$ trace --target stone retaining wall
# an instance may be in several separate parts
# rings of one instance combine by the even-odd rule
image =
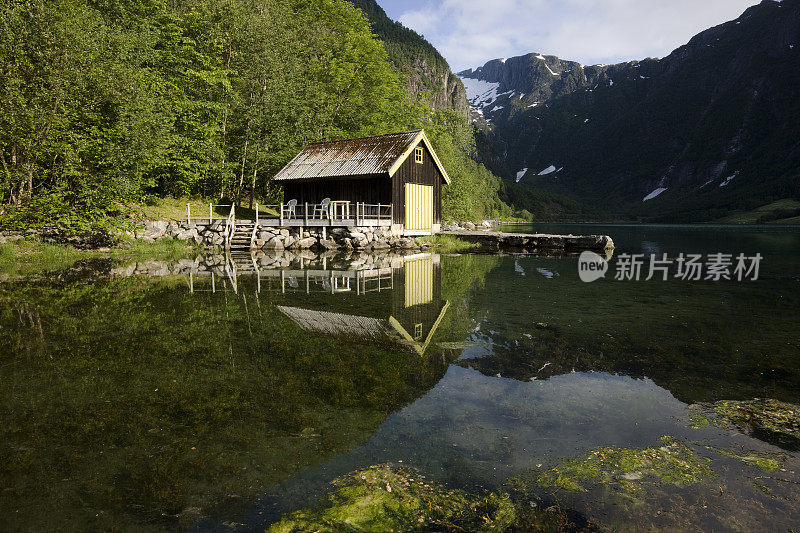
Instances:
[[[523,250],[547,252],[578,253],[587,250],[602,252],[614,250],[614,243],[610,236],[602,235],[590,235],[586,236],[566,235],[536,234],[490,232],[480,231],[465,231],[445,231],[444,234],[452,235],[469,242],[478,244],[484,250],[490,251],[507,250]]]
[[[333,250],[360,250],[367,251],[397,249],[414,249],[419,247],[414,240],[393,235],[388,228],[373,227],[331,228],[285,228],[258,226],[254,243],[254,248],[267,250],[300,249]],[[224,246],[225,221],[215,221],[211,223],[199,223],[155,221],[149,221],[142,227],[127,233],[129,237],[151,241],[167,238],[182,240],[191,240],[205,246]]]

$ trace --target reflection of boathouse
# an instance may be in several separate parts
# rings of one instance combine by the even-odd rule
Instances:
[[[326,303],[307,301],[302,305],[282,305],[277,308],[306,331],[347,340],[381,344],[399,344],[424,354],[449,306],[449,302],[444,302],[441,297],[441,287],[439,257],[427,255],[405,258],[401,268],[392,268],[387,281],[390,285],[382,289],[378,287],[361,292],[363,305],[344,313],[345,301],[330,300]]]
[[[309,254],[287,258],[288,254],[269,259],[274,262],[263,268],[257,259],[247,256],[235,261],[229,258],[221,265],[207,272],[193,272],[187,279],[191,292],[214,292],[231,289],[236,292],[272,293],[278,310],[307,332],[363,343],[406,347],[420,354],[425,353],[450,304],[442,299],[441,292],[440,256],[433,254],[378,257],[371,256],[353,257],[346,260]]]

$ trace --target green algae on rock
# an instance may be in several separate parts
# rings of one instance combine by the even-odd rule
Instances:
[[[702,410],[708,417],[711,423],[720,428],[735,428],[753,437],[789,450],[800,450],[800,406],[772,399],[755,399],[750,401],[719,401],[712,404],[701,404],[689,407],[695,411]],[[692,416],[699,416],[695,412]]]
[[[735,459],[769,473],[778,470],[780,467],[780,463],[776,457],[764,454],[754,452],[750,452],[741,454],[736,453],[729,450],[719,449],[714,450],[721,455]]]
[[[327,506],[321,509],[296,511],[284,517],[266,530],[273,533],[304,531],[406,531],[410,530],[469,531],[504,531],[517,521],[514,506],[509,496],[495,493],[476,495],[457,490],[450,490],[440,484],[428,481],[417,472],[411,469],[384,464],[358,471],[334,480],[334,489],[327,497]]]
[[[714,412],[718,415],[717,422],[721,420],[749,433],[757,438],[762,438],[780,446],[795,449],[800,448],[800,406],[771,399],[756,399],[751,401],[722,401],[714,403]]]
[[[584,483],[596,483],[606,485],[616,485],[628,491],[636,490],[634,482],[650,478],[673,485],[689,485],[700,481],[713,475],[706,459],[699,456],[687,446],[674,440],[670,437],[661,437],[662,446],[639,449],[630,448],[603,447],[591,451],[585,459],[572,459],[562,460],[557,466],[538,475],[536,481],[539,485],[576,492],[587,492]]]

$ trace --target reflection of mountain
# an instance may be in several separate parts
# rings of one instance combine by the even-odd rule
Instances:
[[[489,346],[465,350],[460,366],[470,366],[486,375],[521,380],[542,380],[574,371],[601,372],[650,379],[686,403],[709,402],[726,399],[744,400],[764,396],[790,402],[795,401],[800,381],[800,369],[797,364],[796,291],[787,290],[785,279],[775,274],[795,268],[794,262],[781,266],[779,258],[764,275],[768,278],[756,284],[731,283],[633,282],[601,281],[589,284],[579,281],[574,261],[543,258],[523,257],[506,260],[486,281],[486,289],[471,299],[473,305],[484,310],[484,318],[472,341]],[[747,233],[729,237],[722,233],[715,237],[714,247],[750,250],[763,243],[750,242]],[[664,251],[675,250],[684,234],[665,240],[645,229]],[[561,275],[550,278],[530,274],[539,268]],[[529,275],[521,277],[516,270],[517,263]],[[689,238],[687,247],[694,250],[699,244]]]
[[[296,277],[297,291],[267,290],[266,274],[258,293],[256,272],[235,277],[236,294],[231,289],[231,277],[219,277],[215,292],[190,293],[176,277],[144,281],[141,277],[82,282],[67,286],[5,286],[0,292],[0,405],[4,406],[0,435],[0,477],[6,490],[0,512],[14,521],[10,528],[43,529],[52,519],[66,529],[131,527],[180,528],[194,524],[204,516],[229,515],[232,508],[308,466],[325,462],[364,443],[389,414],[421,397],[438,382],[449,364],[432,338],[464,338],[463,303],[454,314],[442,297],[442,269],[436,256],[403,259],[405,264],[370,279],[358,289],[353,276],[349,291],[326,291],[321,276]],[[355,334],[361,316],[376,335],[391,332],[391,342],[367,342]],[[307,334],[321,325],[339,324],[338,335]],[[479,270],[462,289],[448,291],[448,298],[459,298],[486,270]],[[305,258],[306,272],[323,271],[317,258]],[[211,286],[211,278],[193,281],[196,290]],[[372,263],[359,272],[380,272],[386,267]],[[326,275],[341,267],[328,257]],[[38,352],[22,350],[35,338]],[[459,260],[453,257],[450,273],[459,272]],[[308,317],[304,330],[293,318]],[[286,264],[283,277],[294,265]]]
[[[789,401],[793,399],[800,377],[789,365],[769,372],[747,370],[742,361],[732,363],[730,354],[711,347],[705,352],[682,352],[680,347],[650,343],[645,341],[616,340],[612,338],[600,339],[594,344],[588,345],[552,327],[539,324],[531,333],[514,339],[496,333],[480,338],[489,353],[470,359],[459,360],[456,364],[465,368],[472,368],[487,376],[525,381],[544,380],[574,372],[601,372],[640,379],[647,378],[685,403],[705,402],[723,399],[749,399],[766,395],[764,390],[769,390],[768,395]],[[750,361],[754,369],[761,368],[758,361]]]

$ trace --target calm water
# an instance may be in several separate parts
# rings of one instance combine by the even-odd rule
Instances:
[[[763,255],[759,281],[614,281],[612,272],[591,285],[579,281],[577,258],[521,255],[303,256],[208,258],[179,265],[145,264],[126,266],[98,262],[67,271],[0,284],[0,515],[4,530],[262,529],[286,512],[314,504],[335,477],[373,464],[401,461],[448,485],[477,491],[502,489],[511,476],[529,476],[600,446],[650,447],[667,434],[711,461],[714,477],[688,487],[656,487],[634,506],[597,486],[583,494],[543,488],[536,494],[608,528],[641,529],[787,530],[800,524],[800,455],[731,430],[690,427],[690,405],[726,399],[739,400],[767,397],[800,404],[800,228],[571,225],[530,227],[529,231],[611,234],[619,254],[742,253]],[[775,454],[783,470],[769,474],[717,452]]]

